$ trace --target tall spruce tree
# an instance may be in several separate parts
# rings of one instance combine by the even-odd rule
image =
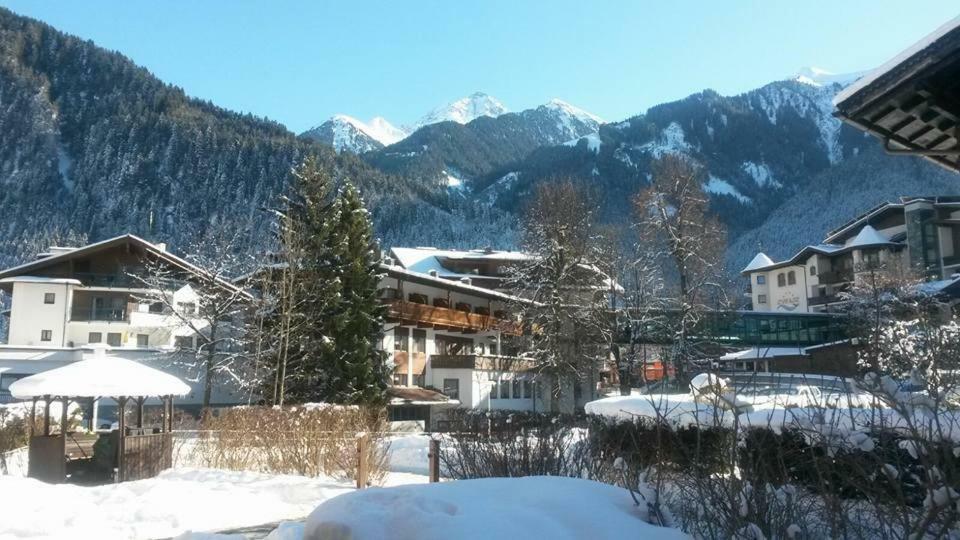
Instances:
[[[339,205],[339,221],[335,231],[339,263],[338,276],[342,291],[338,322],[338,331],[334,338],[337,362],[336,373],[339,378],[329,394],[333,401],[357,404],[382,404],[385,390],[385,354],[376,348],[376,344],[382,330],[383,308],[377,297],[377,288],[380,275],[380,250],[373,238],[372,223],[359,192],[349,181],[341,190],[337,201]]]
[[[293,229],[290,244],[286,250],[288,266],[295,272],[292,293],[299,299],[289,315],[293,322],[288,339],[288,351],[285,369],[281,369],[283,401],[301,402],[322,400],[329,395],[331,387],[339,377],[334,343],[342,297],[342,286],[337,274],[338,260],[336,230],[339,220],[339,201],[332,196],[333,180],[324,165],[310,157],[294,172],[296,197],[290,206],[290,225]]]

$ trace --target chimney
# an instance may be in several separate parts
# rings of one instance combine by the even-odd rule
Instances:
[[[395,266],[395,264],[393,258],[389,257],[384,257],[382,260],[383,264],[387,266]]]
[[[438,277],[438,273],[436,269],[430,269],[428,272],[428,274],[432,277]]]

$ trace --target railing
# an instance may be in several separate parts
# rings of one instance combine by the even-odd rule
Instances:
[[[398,300],[388,300],[384,302],[387,307],[387,318],[404,321],[411,321],[421,324],[454,329],[476,331],[499,330],[505,334],[520,335],[522,328],[520,324],[512,321],[503,320],[492,316],[473,313],[442,307],[433,306]]]
[[[529,359],[508,356],[480,355],[468,354],[470,355],[430,355],[430,364],[431,368],[452,369],[481,369],[501,371],[525,371],[535,368],[534,364]]]
[[[115,322],[127,320],[127,313],[126,308],[75,308],[71,310],[71,321],[100,321]]]
[[[124,436],[123,449],[124,458],[119,472],[121,481],[128,481],[145,479],[157,476],[162,470],[172,467],[172,436],[171,432]]]
[[[123,273],[102,273],[74,272],[73,277],[81,282],[86,287],[124,288],[143,289],[160,286],[166,289],[174,290],[183,287],[187,282],[179,279],[161,278],[157,278],[150,276],[146,276],[142,279]]]
[[[853,274],[852,270],[839,270],[835,271],[820,272],[819,276],[819,282],[822,284],[839,283],[853,281]]]
[[[824,295],[812,297],[808,297],[808,305],[811,306],[821,305],[839,302],[843,300],[839,295],[833,294],[831,295]]]

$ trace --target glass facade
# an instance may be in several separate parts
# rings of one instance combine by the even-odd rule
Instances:
[[[940,248],[936,222],[936,213],[932,206],[919,204],[907,207],[905,212],[906,224],[906,242],[908,247],[910,265],[913,270],[926,277],[935,279],[939,277],[940,271]]]

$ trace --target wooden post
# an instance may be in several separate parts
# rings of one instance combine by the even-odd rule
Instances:
[[[31,439],[35,434],[35,420],[36,413],[35,409],[36,409],[37,398],[33,397],[32,399],[30,415],[30,433]]]
[[[161,396],[162,407],[161,424],[161,432],[168,432],[167,426],[168,422],[168,401],[167,396]]]
[[[121,396],[117,399],[118,405],[118,427],[117,450],[117,471],[118,469],[117,482],[123,482],[124,464],[124,443],[126,426],[125,425],[125,406],[127,401],[126,397]]]
[[[141,397],[136,398],[137,411],[136,428],[143,428],[144,404],[145,398],[141,396]]]
[[[357,435],[357,464],[356,485],[357,489],[362,489],[366,487],[369,473],[367,456],[369,443],[369,436],[365,433]]]
[[[50,436],[50,396],[45,394],[44,399],[45,403],[44,408],[44,436]]]
[[[62,396],[62,404],[61,419],[60,430],[61,436],[66,437],[67,430],[68,416],[68,412],[69,398],[66,396]]]
[[[439,482],[440,473],[439,475],[440,466],[439,468],[440,454],[440,441],[437,439],[431,439],[429,442],[428,465],[429,471],[429,483],[435,483]]]

